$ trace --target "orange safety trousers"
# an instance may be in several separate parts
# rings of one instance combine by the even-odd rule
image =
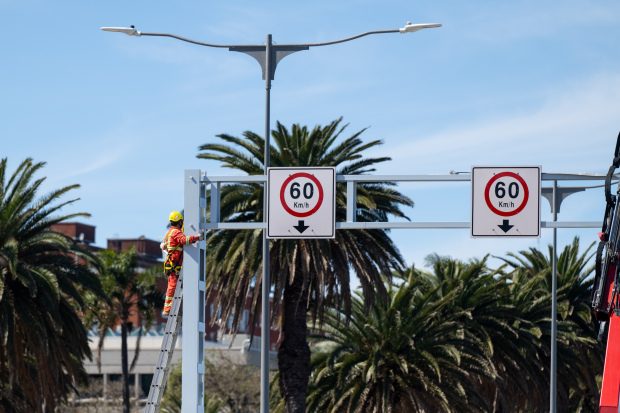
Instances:
[[[179,277],[179,274],[175,272],[171,272],[168,278],[168,285],[165,302],[164,309],[167,313],[170,310],[174,296]]]

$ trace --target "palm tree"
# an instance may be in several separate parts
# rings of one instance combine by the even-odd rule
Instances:
[[[479,347],[492,361],[492,368],[496,375],[492,380],[485,375],[479,377],[475,371],[470,372],[477,378],[477,387],[484,396],[488,405],[493,407],[493,411],[507,412],[540,408],[548,400],[543,398],[544,392],[540,392],[547,384],[548,379],[540,373],[541,365],[527,358],[540,347],[540,329],[523,314],[538,314],[545,311],[545,302],[540,302],[524,294],[519,294],[514,285],[510,286],[502,272],[506,265],[492,271],[487,264],[488,255],[481,260],[475,259],[466,262],[431,253],[426,259],[427,264],[433,269],[429,272],[417,270],[421,277],[428,283],[430,288],[437,288],[440,297],[459,289],[455,300],[450,302],[448,309],[451,313],[462,315],[459,321],[463,326],[465,336]]]
[[[535,248],[516,254],[508,253],[509,259],[498,257],[507,263],[494,272],[486,267],[487,258],[465,262],[434,254],[426,258],[433,272],[419,272],[433,287],[441,286],[440,295],[447,294],[455,288],[463,290],[450,304],[452,313],[460,311],[467,316],[460,320],[465,327],[464,333],[490,354],[497,377],[493,380],[481,379],[481,390],[495,411],[510,412],[543,411],[548,408],[549,386],[551,282],[551,260]],[[570,406],[596,407],[597,379],[602,361],[598,348],[593,339],[595,335],[589,301],[591,282],[588,278],[593,268],[586,268],[589,249],[579,256],[579,244],[577,240],[566,247],[558,262],[560,320],[558,324],[559,376],[559,405],[563,411],[569,411]]]
[[[491,364],[485,354],[463,333],[462,314],[454,311],[453,302],[463,295],[462,289],[454,288],[446,294],[440,293],[441,285],[428,289],[428,283],[415,270],[398,285],[388,283],[388,298],[376,300],[367,313],[361,293],[353,301],[353,311],[350,324],[346,326],[341,312],[329,309],[315,339],[312,362],[313,372],[308,394],[308,412],[419,412],[488,411],[483,395],[475,387],[474,374],[492,379],[494,374]]]
[[[306,389],[310,372],[310,350],[307,342],[306,309],[310,310],[314,321],[321,319],[324,306],[331,303],[348,315],[352,312],[350,284],[351,270],[358,276],[365,298],[365,304],[369,309],[375,296],[386,298],[387,292],[382,281],[382,275],[389,277],[393,269],[402,270],[404,266],[403,258],[385,230],[367,229],[363,230],[338,230],[334,240],[276,240],[271,242],[270,275],[274,290],[273,320],[282,302],[282,327],[284,338],[278,353],[280,376],[280,387],[288,412],[305,412]],[[261,231],[214,231],[207,237],[207,292],[215,296],[215,307],[221,305],[223,320],[233,315],[234,330],[238,327],[248,293],[261,291],[261,274],[262,240]],[[373,165],[387,161],[391,158],[363,158],[362,153],[381,144],[378,140],[364,144],[359,137],[364,129],[336,143],[347,125],[341,126],[341,118],[324,127],[318,126],[311,130],[294,124],[291,132],[278,122],[277,128],[271,133],[276,145],[271,147],[271,166],[336,166],[338,174],[363,174],[374,170]],[[242,139],[224,134],[217,137],[237,147],[221,144],[204,144],[197,158],[219,160],[226,167],[236,169],[251,175],[263,175],[264,138],[252,132],[245,132]],[[381,184],[358,184],[356,217],[359,222],[386,221],[389,215],[406,218],[400,206],[413,206],[413,201],[391,188],[396,184],[390,182]],[[263,220],[263,186],[255,183],[225,185],[222,189],[221,202],[221,218],[228,222],[259,222]],[[336,221],[346,221],[346,185],[336,184]],[[254,293],[253,313],[256,318],[261,296]]]
[[[409,287],[414,273],[417,280],[415,297],[429,296],[429,302],[409,304],[415,310],[424,307],[430,308],[446,299],[440,311],[423,319],[442,318],[451,324],[451,331],[445,335],[455,334],[463,340],[457,349],[476,355],[479,364],[463,364],[458,366],[467,373],[467,394],[479,398],[477,406],[469,400],[467,408],[451,404],[427,407],[433,411],[452,409],[474,411],[487,408],[495,412],[518,412],[545,411],[548,407],[549,388],[550,320],[550,259],[535,248],[510,255],[503,266],[496,270],[488,268],[486,257],[465,262],[434,254],[426,258],[432,271],[413,270],[408,280],[395,273],[403,282],[399,288]],[[313,373],[308,395],[309,411],[357,411],[412,410],[416,407],[399,405],[395,395],[387,406],[385,402],[398,387],[389,380],[405,371],[397,363],[401,349],[397,336],[390,333],[394,330],[412,336],[401,320],[412,320],[412,313],[383,311],[378,317],[374,306],[369,315],[364,314],[362,305],[358,302],[350,328],[343,325],[341,312],[330,311],[320,329],[321,337],[313,347],[312,369]],[[558,403],[561,410],[575,412],[596,411],[605,343],[596,343],[592,311],[589,305],[592,267],[588,267],[590,247],[580,254],[578,238],[566,247],[558,259],[559,300],[558,347]],[[375,383],[364,369],[376,360],[384,373]],[[437,387],[444,392],[459,386],[443,380]],[[365,404],[354,396],[359,393],[373,400]],[[274,400],[274,407],[281,411],[283,403]],[[272,382],[272,391],[278,387]],[[398,329],[392,326],[400,322]]]
[[[33,176],[45,165],[26,159],[9,178],[7,171],[7,158],[0,161],[0,410],[10,412],[53,412],[57,406],[79,383],[88,380],[81,360],[91,356],[86,330],[76,312],[85,310],[85,304],[78,292],[78,287],[87,289],[99,296],[103,295],[99,281],[86,265],[79,264],[69,253],[90,260],[95,260],[87,251],[83,250],[69,237],[52,230],[51,225],[73,218],[90,216],[84,213],[55,216],[59,209],[73,203],[78,199],[57,203],[61,197],[79,185],[66,186],[37,199],[37,193],[45,178],[33,180]]]
[[[99,337],[97,359],[99,370],[101,370],[101,353],[108,328],[115,328],[120,320],[121,332],[121,349],[123,385],[123,407],[124,413],[129,413],[130,409],[129,382],[129,373],[134,367],[139,355],[141,338],[144,330],[149,330],[155,320],[155,310],[163,307],[163,297],[161,292],[156,289],[157,280],[163,273],[161,266],[155,266],[141,272],[137,269],[138,257],[134,246],[129,250],[118,254],[114,251],[104,250],[98,254],[102,263],[99,269],[99,276],[105,292],[111,303],[104,302],[91,295],[87,296],[90,311],[85,316],[85,325],[97,326]],[[130,366],[128,366],[128,357],[127,338],[131,328],[129,320],[131,315],[137,315],[143,322],[138,328],[135,352]]]
[[[596,342],[597,330],[590,302],[593,266],[588,264],[593,255],[590,251],[594,243],[580,253],[579,237],[575,237],[572,243],[566,246],[559,256],[557,264],[558,319],[558,407],[564,411],[597,410],[601,376],[604,362],[605,344]],[[509,253],[509,258],[502,258],[513,270],[508,274],[512,282],[511,287],[516,306],[521,307],[522,314],[540,329],[541,335],[537,353],[530,353],[531,360],[537,360],[541,371],[545,375],[543,399],[547,399],[549,390],[546,384],[549,373],[550,353],[550,331],[552,255],[552,246],[548,247],[548,256],[535,248],[515,254]]]

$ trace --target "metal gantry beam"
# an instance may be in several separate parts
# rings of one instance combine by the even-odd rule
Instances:
[[[468,182],[472,180],[469,174],[414,174],[410,175],[337,175],[336,182],[442,182]],[[606,174],[596,173],[541,173],[541,181],[556,181],[605,180]],[[246,176],[224,175],[218,176],[206,174],[202,176],[202,181],[207,183],[216,182],[238,182],[242,183],[253,182],[266,182],[268,178],[264,175],[254,175]],[[620,174],[615,174],[614,179],[620,178]]]
[[[347,184],[347,209],[346,222],[336,222],[337,229],[458,229],[470,229],[470,222],[466,221],[455,222],[445,221],[413,222],[356,222],[355,215],[357,192],[357,183],[374,182],[467,182],[471,180],[469,174],[439,174],[437,175],[337,175],[336,182]],[[227,229],[241,230],[246,229],[266,229],[266,222],[238,223],[224,223],[219,220],[220,183],[265,183],[267,179],[266,175],[246,176],[212,176],[204,174],[201,179],[204,184],[211,184],[211,221],[207,223],[201,223],[199,228],[212,230]],[[604,180],[606,175],[595,173],[542,173],[542,181]],[[541,221],[541,228],[601,228],[602,222],[598,221],[557,221]]]
[[[464,221],[457,221],[453,222],[447,221],[397,222],[335,222],[336,229],[440,229],[470,229],[470,222]],[[231,230],[243,230],[266,229],[266,222],[238,223],[216,223],[206,223],[200,224],[200,229],[218,230],[222,229]],[[600,228],[602,225],[602,221],[541,221],[541,228]]]

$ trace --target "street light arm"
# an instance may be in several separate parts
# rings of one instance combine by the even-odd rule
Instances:
[[[430,24],[411,24],[411,22],[407,22],[407,24],[404,28],[392,30],[382,30],[365,32],[358,35],[338,40],[326,42],[317,43],[295,44],[287,44],[281,46],[305,46],[310,47],[323,46],[346,42],[369,35],[373,34],[394,33],[411,33],[427,28],[433,28],[440,27],[443,25],[434,23]]]
[[[373,34],[394,33],[412,33],[427,28],[441,27],[441,24],[412,24],[409,21],[404,28],[392,30],[386,30],[370,31],[354,36],[333,41],[316,43],[307,43],[281,44],[277,46],[309,47],[313,47],[331,45],[345,42]],[[115,32],[121,32],[131,36],[139,37],[144,36],[171,37],[186,42],[203,46],[219,48],[229,48],[233,47],[237,48],[244,47],[261,46],[259,45],[244,45],[236,44],[232,45],[222,44],[215,44],[197,41],[172,34],[165,33],[142,32],[135,30],[133,26],[131,28],[115,27],[102,27],[101,30]]]
[[[172,34],[163,33],[140,32],[140,36],[148,36],[169,37],[174,38],[182,41],[208,47],[225,48],[244,46],[245,45],[235,45],[215,44],[197,41]]]
[[[399,33],[399,28],[394,30],[387,30],[369,31],[361,34],[346,38],[338,40],[326,42],[314,43],[303,43],[285,44],[280,45],[282,46],[299,46],[310,47],[323,46],[341,43],[349,41],[369,35],[373,34],[394,33]]]
[[[394,30],[390,30],[370,31],[354,36],[334,41],[317,43],[308,43],[282,44],[279,46],[299,46],[308,47],[323,46],[345,42],[349,41],[372,34],[393,33],[399,33],[401,29]],[[150,36],[169,37],[195,44],[205,46],[222,48],[239,47],[258,46],[256,45],[229,45],[205,43],[175,35],[174,34],[162,33],[138,32],[140,36]]]

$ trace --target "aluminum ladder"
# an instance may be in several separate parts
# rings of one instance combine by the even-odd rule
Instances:
[[[156,369],[150,389],[145,409],[145,413],[159,413],[161,400],[165,389],[171,366],[171,362],[180,329],[182,318],[182,307],[183,291],[182,284],[183,272],[181,271],[171,307],[171,309],[165,330],[164,336]]]

